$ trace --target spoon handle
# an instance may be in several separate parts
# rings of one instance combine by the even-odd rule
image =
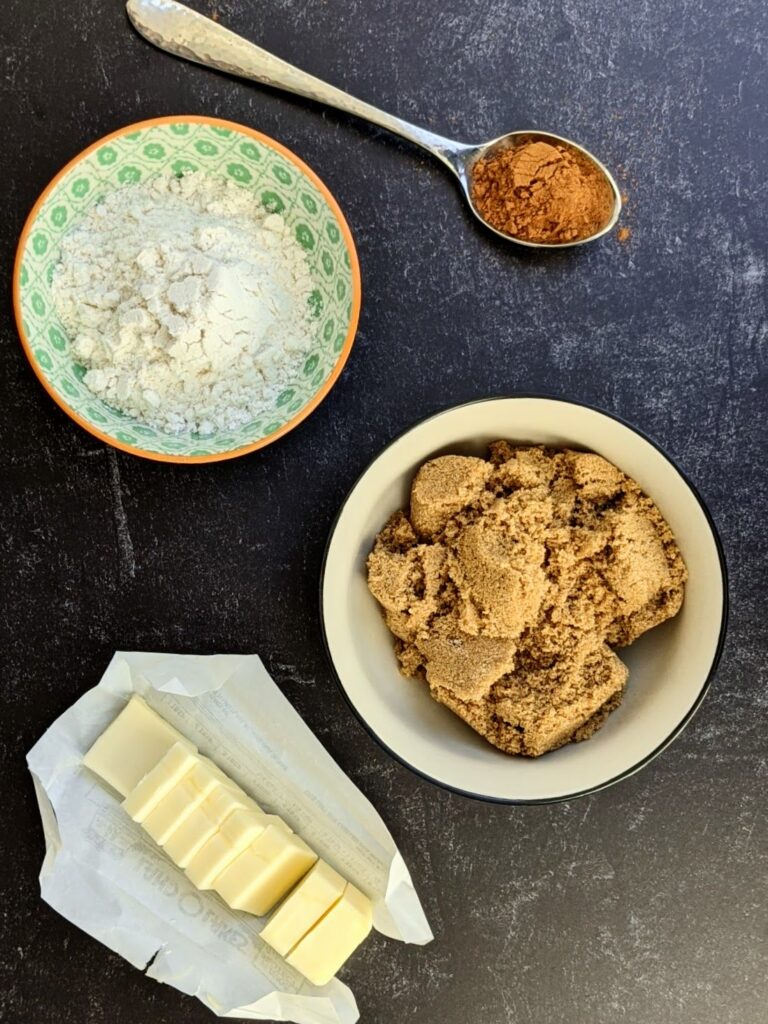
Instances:
[[[438,135],[383,111],[293,66],[210,19],[173,0],[127,0],[127,13],[136,30],[151,43],[179,57],[294,93],[354,115],[388,130],[427,150],[461,176],[462,154],[475,148]]]

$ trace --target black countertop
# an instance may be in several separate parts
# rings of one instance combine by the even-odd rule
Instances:
[[[323,78],[442,133],[479,140],[513,128],[544,127],[582,141],[618,172],[631,236],[552,256],[517,251],[476,226],[443,168],[405,144],[336,113],[174,60],[147,45],[129,29],[121,0],[5,0],[0,11],[3,212],[1,244],[6,280],[22,221],[41,189],[64,163],[92,140],[126,123],[161,114],[206,112],[249,124],[284,142],[315,168],[340,200],[358,244],[365,292],[359,334],[346,371],[318,412],[278,444],[234,462],[188,468],[158,464],[109,450],[70,421],[43,392],[21,354],[8,303],[3,307],[0,351],[3,593],[0,629],[3,698],[0,1018],[10,1024],[191,1024],[212,1019],[202,1005],[150,980],[59,917],[38,898],[42,835],[24,754],[47,725],[99,677],[114,649],[259,652],[283,691],[388,822],[411,868],[437,939],[422,949],[374,937],[344,972],[367,1023],[762,1024],[768,1004],[766,654],[766,331],[765,327],[766,7],[760,0],[723,5],[713,0],[472,0],[381,0],[220,0],[220,19]],[[719,526],[730,566],[733,608],[726,652],[709,696],[682,738],[640,774],[599,795],[545,808],[491,806],[439,790],[391,760],[351,716],[325,661],[318,620],[317,583],[326,534],[341,500],[362,468],[394,434],[432,411],[478,396],[543,390],[595,403],[634,422],[672,453],[701,490]]]

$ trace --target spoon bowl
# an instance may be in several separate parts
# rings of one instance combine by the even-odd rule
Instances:
[[[386,129],[425,149],[444,163],[457,176],[472,211],[485,227],[504,239],[533,249],[561,249],[593,241],[610,231],[617,221],[621,208],[621,197],[615,181],[606,168],[586,149],[574,142],[551,133],[535,131],[515,131],[481,144],[467,144],[441,136],[388,113],[291,65],[210,19],[173,0],[127,0],[127,14],[136,30],[151,43],[181,58],[290,92],[354,115]],[[613,198],[613,208],[606,222],[596,231],[587,237],[561,242],[532,241],[508,234],[494,227],[484,219],[474,204],[471,194],[471,173],[478,160],[503,148],[518,145],[531,140],[547,141],[577,151],[599,171],[610,188]]]
[[[622,208],[621,195],[617,184],[611,173],[592,153],[572,140],[549,132],[526,130],[511,132],[482,144],[462,148],[458,153],[456,164],[452,165],[471,210],[475,216],[486,228],[505,240],[511,240],[519,245],[535,249],[559,249],[570,248],[596,240],[611,231],[617,222]],[[562,242],[544,242],[532,241],[508,234],[489,223],[477,208],[472,195],[472,171],[478,161],[494,156],[500,151],[538,141],[563,147],[577,152],[592,164],[610,188],[612,199],[612,206],[608,217],[598,230],[585,237]]]

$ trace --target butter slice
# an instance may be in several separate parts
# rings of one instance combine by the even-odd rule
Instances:
[[[320,920],[299,942],[286,958],[286,962],[296,969],[315,985],[321,986],[329,982],[344,963],[370,932],[372,925],[372,909],[370,899],[348,882],[343,895]]]
[[[184,743],[193,751],[194,745],[166,722],[137,695],[133,695],[126,706],[94,743],[84,757],[83,763],[116,790],[122,797],[126,797],[149,771],[158,763],[175,743]]]
[[[216,774],[223,785],[230,789],[233,789],[245,795],[236,782],[232,779],[222,770],[218,764],[208,757],[201,755],[201,760]]]
[[[201,759],[219,778],[223,786],[234,793],[237,801],[245,808],[249,808],[257,813],[262,814],[267,822],[279,825],[287,831],[293,831],[279,816],[265,813],[259,804],[252,798],[214,762],[201,754]]]
[[[320,859],[275,912],[259,935],[281,956],[285,956],[342,896],[347,883],[345,879],[324,861]]]
[[[237,809],[227,816],[216,831],[205,843],[195,855],[185,870],[187,876],[197,888],[203,890],[212,888],[215,881],[224,869],[265,830],[266,826],[262,816],[249,809]]]
[[[231,908],[243,910],[259,916],[268,913],[283,896],[302,878],[317,860],[317,856],[303,840],[279,824],[272,824],[267,826],[259,838],[239,854],[221,873],[216,880],[213,887]]]
[[[141,823],[157,805],[199,761],[195,751],[189,749],[187,743],[175,743],[161,759],[142,779],[126,797],[121,805],[133,820]]]
[[[142,822],[142,827],[154,840],[157,844],[163,846],[175,832],[213,790],[221,784],[217,776],[208,765],[200,761],[162,798]]]
[[[259,805],[244,793],[230,786],[222,784],[213,790],[210,794],[171,835],[164,845],[165,851],[179,867],[186,868],[200,849],[217,831],[222,822],[236,810],[250,809],[260,813]]]

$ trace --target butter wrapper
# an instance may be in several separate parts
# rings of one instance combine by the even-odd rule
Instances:
[[[220,1017],[297,1022],[301,1024],[353,1024],[359,1016],[352,991],[336,978],[322,988],[311,985],[258,937],[265,920],[231,910],[212,892],[200,892],[120,807],[119,798],[81,763],[84,754],[135,691],[267,809],[280,814],[320,855],[373,899],[375,928],[389,937],[422,945],[433,937],[403,859],[379,814],[333,760],[273,682],[257,656],[224,655],[204,656],[117,652],[98,685],[87,692],[49,728],[28,754],[47,843],[40,878],[42,896],[54,909],[153,978],[196,997]]]

